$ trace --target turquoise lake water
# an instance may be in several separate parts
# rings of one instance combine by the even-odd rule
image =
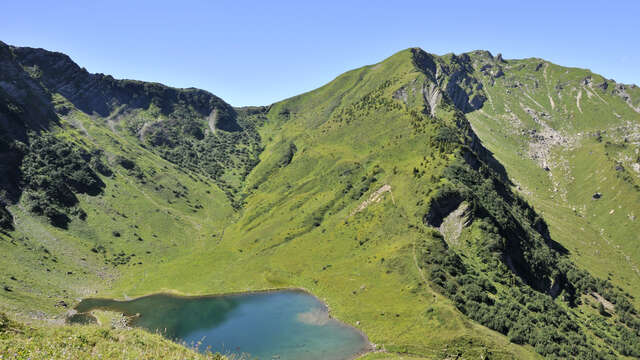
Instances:
[[[192,347],[199,342],[198,349],[203,350],[209,347],[211,351],[226,354],[243,354],[249,359],[316,360],[342,360],[349,359],[368,348],[369,343],[365,337],[355,329],[329,317],[326,306],[314,297],[301,291],[279,291],[210,297],[182,297],[164,294],[153,295],[129,301],[117,301],[105,299],[85,299],[75,308],[80,312],[101,309],[118,311],[129,315],[140,314],[131,324],[154,332],[158,331],[171,340],[184,341]]]

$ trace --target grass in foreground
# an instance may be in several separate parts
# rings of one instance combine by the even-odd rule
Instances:
[[[10,320],[5,315],[0,313],[0,359],[29,359],[33,360],[58,359],[189,359],[198,360],[222,360],[226,357],[213,353],[202,354],[174,342],[167,340],[158,334],[153,334],[137,329],[115,329],[109,326],[101,325],[77,325],[43,326],[33,327]]]

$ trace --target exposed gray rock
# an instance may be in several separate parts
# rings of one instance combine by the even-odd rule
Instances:
[[[404,86],[394,92],[392,96],[395,99],[403,101],[406,104],[408,100],[408,92],[407,90]]]
[[[470,112],[479,109],[484,103],[486,99],[482,85],[473,75],[474,71],[473,62],[469,54],[451,55],[451,59],[450,63],[434,58],[434,56],[420,49],[416,48],[412,49],[414,65],[426,75],[429,80],[438,85],[433,85],[440,88],[440,94],[447,97],[451,101],[455,107],[464,112]],[[439,100],[436,92],[434,88],[427,88],[422,90],[424,97],[430,99],[430,112],[433,113],[435,100]]]
[[[636,104],[635,106],[631,97],[627,92],[627,86],[623,84],[616,84],[614,89],[613,92],[615,94],[624,100],[628,105],[628,106],[636,112],[640,113],[640,104],[636,106]]]
[[[468,72],[463,70],[452,73],[445,89],[448,96],[457,108],[465,113],[480,109],[486,100],[486,97],[482,90],[474,90],[477,80],[470,76]]]
[[[428,84],[424,83],[422,89],[422,93],[425,100],[429,107],[428,111],[432,117],[435,116],[435,112],[441,98],[441,93],[439,88],[435,84],[431,83]]]
[[[219,128],[230,131],[240,130],[235,120],[235,110],[221,99],[206,91],[192,88],[180,89],[169,87],[161,84],[130,80],[118,80],[109,75],[89,73],[86,69],[80,67],[65,54],[27,47],[9,47],[17,62],[24,68],[37,69],[38,79],[49,93],[59,93],[81,110],[89,114],[96,113],[104,117],[108,116],[123,105],[129,109],[139,108],[146,109],[152,104],[156,106],[166,115],[173,112],[173,103],[186,103],[205,118],[215,109],[219,110],[220,118],[218,122]]]

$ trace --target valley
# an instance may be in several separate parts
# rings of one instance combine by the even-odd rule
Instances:
[[[436,56],[416,48],[404,50],[376,64],[348,71],[320,88],[264,107],[235,108],[204,90],[182,89],[88,73],[65,55],[40,49],[11,47],[0,42],[0,114],[1,201],[0,266],[0,310],[10,317],[0,329],[0,354],[27,353],[34,355],[41,343],[24,340],[25,326],[60,348],[64,337],[104,332],[102,325],[64,325],[67,314],[81,299],[103,297],[124,300],[161,292],[187,296],[235,293],[274,289],[303,288],[328,304],[331,316],[361,330],[376,347],[362,359],[418,359],[463,358],[519,359],[554,358],[608,359],[640,356],[639,265],[640,166],[639,161],[640,91],[636,86],[618,84],[585,70],[566,68],[538,59],[506,60],[484,51]],[[92,349],[132,349],[131,358],[153,357],[154,352],[130,339],[142,337],[147,346],[181,356],[206,357],[137,329],[108,329],[118,333],[119,345],[108,337],[75,347],[77,357]]]

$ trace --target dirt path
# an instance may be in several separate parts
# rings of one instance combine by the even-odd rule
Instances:
[[[543,71],[543,76],[545,80],[545,83],[549,84],[548,83],[547,71],[548,67],[549,64],[545,62],[545,65]],[[548,86],[547,87],[548,89]]]
[[[484,92],[486,95],[490,105],[493,111],[493,113],[496,113],[496,110],[494,105],[493,100],[489,92],[489,91],[486,90],[488,88],[487,84],[488,85],[486,81],[483,81],[482,84],[485,90],[485,91]],[[481,109],[478,110],[482,110],[482,107]]]
[[[546,63],[545,64],[543,72],[543,76],[545,81],[545,85],[550,103],[552,110],[556,109],[555,108],[555,104],[549,88],[548,78],[547,74],[547,70],[549,65],[550,64]]]
[[[416,267],[420,275],[422,280],[426,283],[427,283],[427,280],[424,274],[423,270],[419,265],[417,259],[416,249],[416,245],[417,239],[416,242],[413,243],[413,256],[414,264]]]
[[[598,94],[597,90],[593,88],[592,82],[589,82],[589,86],[591,89],[594,95],[600,99],[603,102],[608,105],[608,102]]]
[[[582,95],[582,89],[580,89],[576,98],[576,103],[577,107],[581,114],[582,112],[583,114],[582,108],[581,110],[580,102]]]
[[[539,103],[525,91],[521,92],[534,103],[535,103],[540,109],[545,110],[547,109],[542,105]]]

